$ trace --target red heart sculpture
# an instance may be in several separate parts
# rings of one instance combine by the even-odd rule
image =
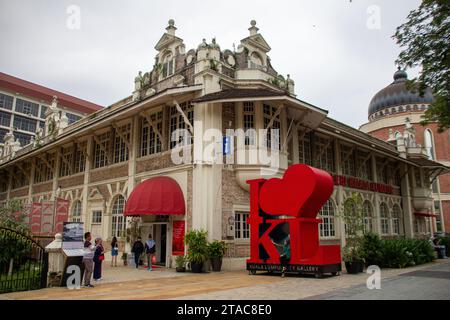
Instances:
[[[282,179],[273,178],[267,181],[262,187],[260,193],[260,206],[262,210],[268,214],[275,215],[286,215],[296,217],[311,218],[315,218],[322,207],[330,197],[333,191],[334,184],[331,175],[324,171],[304,165],[295,165],[288,168]]]

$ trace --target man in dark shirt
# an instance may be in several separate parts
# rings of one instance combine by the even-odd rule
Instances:
[[[141,240],[141,236],[136,239],[138,240],[134,242],[132,249],[132,253],[134,253],[134,260],[137,268],[139,267],[140,259],[141,256],[144,250],[144,246]]]

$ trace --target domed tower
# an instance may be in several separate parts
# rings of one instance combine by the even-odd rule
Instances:
[[[420,124],[423,115],[433,101],[432,89],[427,88],[423,96],[418,90],[407,85],[408,74],[399,68],[394,74],[394,81],[375,95],[369,104],[368,117],[369,122],[361,126],[360,130],[382,140],[397,144],[400,152],[399,140],[406,145],[405,157],[413,156],[408,151],[408,144],[411,149],[422,149],[428,159],[450,167],[450,129],[439,134],[437,123],[432,123],[424,127]],[[450,232],[450,173],[439,177],[432,181],[434,205],[433,211],[436,217],[435,231],[445,231]]]

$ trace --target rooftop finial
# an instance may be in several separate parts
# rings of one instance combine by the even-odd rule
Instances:
[[[256,22],[255,20],[251,20],[250,25],[251,23],[251,27],[249,28],[250,34],[250,36],[253,36],[257,34],[259,29],[256,26]]]
[[[172,19],[171,18],[168,22],[169,25],[168,26],[166,29],[168,34],[173,35],[171,36],[175,36],[175,32],[177,29],[175,26],[175,21]]]

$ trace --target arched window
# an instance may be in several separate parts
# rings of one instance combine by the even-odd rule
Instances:
[[[346,217],[346,221],[350,221],[348,220],[356,217],[356,204],[354,200],[350,198],[345,201],[344,206],[345,210],[344,214]],[[352,224],[351,223],[349,227],[346,222],[344,225],[345,231],[346,236],[355,232],[355,230],[348,230],[350,229]]]
[[[388,235],[389,233],[389,211],[387,206],[385,203],[381,203],[380,208],[380,216],[381,230],[381,234],[384,235]]]
[[[125,221],[126,223],[125,217],[123,213],[124,211],[125,201],[124,197],[119,195],[115,200],[112,207],[112,237],[123,237],[125,232],[126,225]]]
[[[392,212],[392,233],[398,235],[403,233],[402,226],[402,211],[399,205],[394,205]]]
[[[254,68],[261,69],[263,66],[263,60],[259,54],[255,52],[254,51],[251,55],[250,60],[250,68]]]
[[[78,200],[73,204],[71,214],[71,219],[69,219],[73,222],[81,222],[81,217],[82,205],[81,201]]]
[[[372,232],[373,230],[373,212],[371,203],[369,201],[365,201],[363,205],[364,223],[364,229],[366,233],[368,232]]]
[[[163,57],[162,64],[162,77],[165,78],[173,74],[174,72],[174,60],[173,56],[171,52],[169,52]]]
[[[431,130],[427,129],[426,129],[424,133],[424,140],[425,146],[429,159],[434,160],[435,160],[434,151],[434,145],[433,136]]]
[[[320,212],[320,217],[323,221],[319,226],[320,233],[320,237],[325,238],[329,238],[334,237],[336,236],[335,223],[335,211],[334,206],[332,200],[328,200],[324,206],[322,208]]]

